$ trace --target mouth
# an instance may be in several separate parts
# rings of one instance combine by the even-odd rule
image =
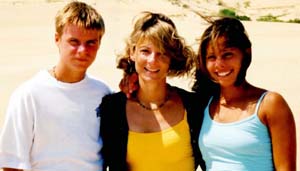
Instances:
[[[87,58],[78,58],[76,59],[77,63],[82,64],[87,64],[91,62],[89,61],[92,61]]]
[[[216,75],[219,77],[225,77],[229,75],[234,71],[232,70],[224,72],[216,72]]]
[[[148,72],[153,73],[157,73],[161,70],[159,69],[149,69],[145,67],[144,69]]]

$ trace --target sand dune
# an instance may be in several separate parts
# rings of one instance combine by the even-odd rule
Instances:
[[[0,130],[2,124],[10,94],[21,83],[30,77],[40,69],[53,67],[57,60],[57,50],[54,44],[54,16],[57,10],[65,4],[62,2],[57,2],[47,3],[43,1],[34,0],[22,1],[12,1],[4,0],[0,2],[0,37],[1,42],[0,65],[0,93],[1,97],[0,106]],[[253,44],[253,61],[248,72],[247,79],[251,82],[259,86],[281,93],[286,99],[293,111],[296,121],[299,140],[300,124],[299,120],[300,106],[300,92],[298,89],[300,86],[300,53],[299,49],[300,31],[300,24],[259,22],[255,21],[244,22]],[[106,23],[107,30],[102,42],[101,48],[97,59],[90,69],[89,72],[97,77],[101,78],[117,91],[118,89],[118,83],[122,73],[115,68],[115,53],[120,50],[123,45],[124,39],[128,34],[131,28],[131,24],[132,19],[138,12],[146,10],[161,12],[169,15],[175,22],[181,35],[186,38],[188,43],[196,49],[197,45],[196,38],[199,37],[206,26],[205,22],[198,16],[187,8],[183,8],[166,0],[162,0],[153,2],[140,0],[92,0],[86,1],[94,5],[102,14]],[[290,0],[285,1],[281,0],[277,1],[278,4],[274,4],[274,1],[260,0],[251,1],[252,7],[244,12],[254,17],[265,12],[272,9],[277,14],[285,10],[290,13],[285,17],[294,18],[300,18],[298,12],[293,11],[295,7],[299,11],[299,2]],[[176,79],[168,81],[183,88],[189,89],[190,79],[184,78],[180,80]],[[198,6],[191,6],[204,13],[210,10],[214,11],[213,5],[215,5],[203,3],[201,8]],[[228,6],[235,6],[237,1],[226,1]],[[298,149],[298,169],[299,167],[299,151]]]

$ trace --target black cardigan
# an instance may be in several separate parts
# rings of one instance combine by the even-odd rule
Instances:
[[[102,137],[103,145],[101,152],[104,162],[103,170],[107,170],[108,166],[110,171],[127,171],[126,155],[127,151],[128,131],[129,129],[126,117],[126,101],[127,99],[124,93],[118,92],[104,97],[99,107],[98,114],[101,118],[100,129],[100,136]],[[174,87],[177,91],[181,98],[184,106],[187,112],[187,118],[190,130],[192,147],[193,149],[193,154],[195,161],[195,171],[199,164],[203,171],[205,171],[205,164],[198,146],[198,138],[203,119],[203,112],[206,101],[198,97],[200,96],[176,87]]]

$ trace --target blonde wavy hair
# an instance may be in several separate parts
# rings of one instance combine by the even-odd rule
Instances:
[[[125,48],[123,53],[118,55],[118,64],[116,68],[123,69],[125,74],[130,74],[135,72],[135,67],[134,62],[130,58],[130,54],[134,51],[137,44],[139,42],[146,39],[155,42],[156,46],[164,53],[171,58],[168,76],[172,77],[175,76],[181,76],[187,74],[189,74],[194,66],[193,60],[195,56],[195,54],[191,48],[185,44],[185,42],[183,38],[179,36],[174,23],[170,18],[163,14],[157,13],[148,12],[146,11],[137,16],[134,21],[134,26],[132,31],[128,39],[127,39]]]

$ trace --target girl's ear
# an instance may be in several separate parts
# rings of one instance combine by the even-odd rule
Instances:
[[[246,49],[246,54],[249,56],[251,56],[252,51],[251,47]]]

